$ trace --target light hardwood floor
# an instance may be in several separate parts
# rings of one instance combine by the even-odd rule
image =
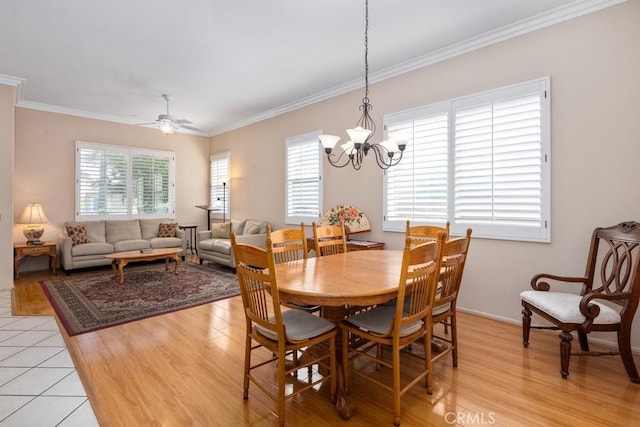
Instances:
[[[222,301],[72,337],[63,335],[98,420],[102,426],[277,426],[273,403],[257,388],[251,387],[248,401],[242,399],[242,366],[244,354],[244,320],[240,296]],[[500,426],[628,426],[636,424],[640,418],[640,386],[630,383],[619,357],[572,357],[569,378],[563,381],[559,373],[559,340],[556,333],[532,331],[530,349],[522,348],[520,327],[466,314],[459,313],[459,367],[454,369],[448,356],[434,365],[435,392],[430,397],[419,384],[402,398],[402,426],[492,425]],[[331,405],[326,387],[310,391],[287,403],[287,426],[392,426],[391,394],[353,376],[348,393],[356,412],[349,421],[342,420]],[[54,314],[38,284],[38,280],[47,279],[48,273],[27,273],[14,284],[14,314]],[[267,374],[275,378],[275,369]]]

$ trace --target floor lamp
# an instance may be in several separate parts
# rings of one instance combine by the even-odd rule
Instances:
[[[223,181],[223,223],[226,222],[226,182]]]

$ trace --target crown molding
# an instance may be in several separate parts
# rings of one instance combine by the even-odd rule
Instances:
[[[369,74],[369,83],[376,83],[385,80],[485,47],[531,32],[626,2],[628,0],[577,0],[568,4],[466,40],[431,53],[408,60],[379,71]],[[364,84],[362,78],[353,80],[252,116],[239,121],[215,128],[206,134],[202,134],[180,129],[179,132],[211,137],[274,117],[362,88]],[[0,74],[0,84],[6,84],[18,87],[16,106],[44,111],[132,125],[137,124],[135,119],[119,117],[23,100],[23,88],[26,83],[25,79],[18,78]]]
[[[0,74],[0,84],[16,87],[16,97],[14,101],[16,105],[22,98],[22,90],[24,85],[25,79],[20,78],[2,74]]]
[[[577,0],[571,3],[483,34],[425,55],[414,58],[373,73],[369,74],[369,83],[375,83],[385,80],[485,47],[531,32],[569,20],[625,2],[626,0]],[[312,95],[250,117],[235,123],[215,128],[211,132],[211,137],[233,130],[335,97],[364,87],[363,80],[360,78]]]

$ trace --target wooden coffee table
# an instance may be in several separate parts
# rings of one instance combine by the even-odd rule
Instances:
[[[119,282],[122,286],[124,282],[124,275],[123,271],[125,266],[129,263],[143,261],[151,261],[161,259],[165,259],[165,269],[167,272],[169,259],[173,259],[175,262],[174,272],[178,275],[178,269],[180,262],[180,258],[178,255],[182,249],[180,248],[158,248],[148,252],[140,252],[140,250],[120,252],[105,255],[105,258],[112,259],[112,267],[115,279],[117,277],[119,271]]]

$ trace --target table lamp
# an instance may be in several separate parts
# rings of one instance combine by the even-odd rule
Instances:
[[[27,244],[33,244],[38,245],[44,243],[39,240],[44,232],[44,227],[41,225],[49,222],[44,213],[41,204],[27,204],[21,216],[16,223],[21,224],[28,224],[22,231],[27,239]]]

